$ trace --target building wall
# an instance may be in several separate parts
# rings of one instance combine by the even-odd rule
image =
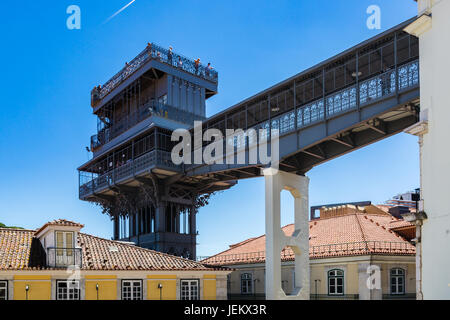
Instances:
[[[113,275],[85,275],[85,300],[115,300],[118,298],[117,291],[117,276]],[[97,289],[97,284],[98,286],[98,292]]]
[[[147,276],[148,280],[147,281],[147,300],[177,300],[177,275],[150,275],[152,276]],[[162,287],[160,290],[158,287],[161,283]]]
[[[406,271],[405,280],[405,292],[408,294],[412,294],[416,293],[415,280],[415,264],[411,263],[399,262],[395,263],[396,262],[384,263],[380,264],[381,268],[382,278],[382,295],[388,295],[391,293],[390,284],[390,275],[391,269],[396,268],[401,268]]]
[[[142,296],[144,300],[175,300],[180,299],[180,284],[182,279],[199,279],[199,298],[203,300],[213,300],[218,299],[222,300],[227,298],[227,275],[230,271],[210,272],[183,271],[175,272],[164,272],[155,273],[143,271],[94,271],[90,272],[86,271],[81,271],[78,277],[74,277],[79,281],[80,287],[80,300],[120,300],[122,296],[121,288],[122,284],[122,280],[128,280],[135,279],[142,280]],[[55,300],[57,295],[56,290],[58,280],[69,280],[70,274],[65,270],[40,271],[0,271],[0,280],[8,280],[8,298],[14,300]],[[29,286],[28,297],[25,289],[27,285]],[[162,289],[157,288],[159,284],[162,284]],[[98,284],[98,292],[96,287]]]
[[[216,300],[227,300],[228,296],[227,287],[227,275],[216,275]]]
[[[423,201],[423,208],[428,217],[423,223],[422,234],[422,283],[424,299],[450,299],[450,254],[441,246],[450,242],[450,216],[449,212],[450,202],[448,195],[448,181],[450,181],[450,149],[446,147],[450,136],[450,130],[449,121],[450,117],[448,79],[450,72],[450,65],[448,55],[450,48],[450,42],[447,40],[450,34],[450,1],[424,0],[419,0],[419,12],[431,8],[432,18],[431,28],[420,36],[420,50],[421,120],[428,118],[428,133],[424,134],[421,155],[421,190]]]
[[[214,275],[205,275],[203,278],[203,299],[206,300],[215,300],[216,298],[216,276]]]
[[[403,268],[406,272],[405,281],[405,289],[406,293],[405,298],[409,298],[415,294],[415,258],[412,256],[379,256],[375,257],[365,256],[358,256],[354,257],[349,257],[325,259],[310,259],[310,290],[311,298],[326,299],[381,299],[385,294],[384,298],[390,298],[390,269],[397,267]],[[254,282],[253,293],[242,297],[252,298],[263,297],[265,293],[264,276],[264,264],[229,265],[235,269],[229,276],[228,284],[230,297],[235,298],[241,296],[241,275],[244,273],[250,273]],[[328,296],[328,271],[333,269],[340,269],[344,271],[344,296]],[[282,286],[286,294],[291,294],[294,282],[294,269],[293,262],[282,262]],[[369,276],[367,266],[378,266],[380,271],[379,282],[381,286],[381,290],[369,290],[367,286],[367,279]]]
[[[51,300],[51,276],[47,275],[15,275],[13,283],[14,291],[13,300]],[[29,290],[26,290],[26,286],[28,286]]]

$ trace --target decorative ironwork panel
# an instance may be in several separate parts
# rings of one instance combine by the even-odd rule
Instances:
[[[102,99],[129,77],[142,66],[147,62],[153,59],[167,64],[171,66],[187,72],[201,77],[212,82],[217,83],[218,81],[218,73],[214,70],[181,55],[170,51],[154,43],[152,43],[129,63],[102,86],[94,88],[91,93],[91,97],[93,104]]]

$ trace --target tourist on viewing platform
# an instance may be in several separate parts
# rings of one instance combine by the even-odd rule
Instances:
[[[200,63],[200,58],[199,58],[194,61],[195,63],[195,73],[197,76],[198,72],[198,71]]]
[[[183,67],[183,63],[181,57],[179,57],[178,60],[178,68],[182,68]]]
[[[161,61],[161,54],[158,50],[157,55],[157,60]]]
[[[172,46],[169,46],[169,50],[167,55],[168,57],[168,63],[171,65],[173,65],[172,59],[173,57]]]
[[[208,78],[210,75],[210,71],[213,69],[210,62],[208,62],[205,73]]]
[[[151,56],[152,52],[152,43],[148,42],[146,49],[149,53]]]

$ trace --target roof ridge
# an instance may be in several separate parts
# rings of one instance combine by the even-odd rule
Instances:
[[[311,221],[322,220],[326,220],[331,219],[344,217],[354,215],[363,215],[372,216],[387,217],[394,217],[388,213],[376,213],[358,212],[352,212],[350,213],[349,213],[341,215],[324,217],[319,217],[318,219],[310,220],[311,223]]]
[[[238,248],[244,244],[247,244],[261,238],[266,236],[265,232],[264,234],[261,235],[257,237],[253,237],[253,239],[249,238],[237,243],[241,243],[240,245],[233,247],[231,247],[223,251],[204,259],[205,260],[212,258],[225,253],[231,250]],[[250,241],[244,243],[244,241],[248,240],[251,239]]]
[[[364,242],[367,243],[367,241],[366,236],[364,231],[360,220],[359,219],[358,215],[355,213],[354,212],[355,218],[356,220],[361,232],[362,237]]]
[[[379,227],[385,231],[389,233],[392,233],[401,239],[401,240],[406,242],[409,243],[409,241],[407,240],[402,236],[396,232],[389,229],[377,222],[369,218],[366,220],[368,221],[373,224],[374,224]],[[398,219],[398,221],[402,221],[404,220]],[[392,221],[388,222],[391,223]],[[395,222],[397,222],[396,220]]]
[[[245,240],[229,245],[230,248],[234,248],[239,247],[239,246],[249,242],[253,240],[254,239],[256,238],[254,237],[250,237],[252,238],[249,238]]]

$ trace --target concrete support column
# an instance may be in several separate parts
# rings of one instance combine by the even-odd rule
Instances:
[[[308,192],[309,178],[279,171],[272,168],[263,170],[265,179],[266,253],[266,276],[265,283],[266,299],[270,300],[289,299],[309,299],[310,294],[309,249],[308,196]],[[292,295],[286,295],[282,288],[281,280],[281,251],[286,246],[290,247],[294,251],[295,257],[295,286]],[[287,190],[291,193],[295,200],[294,210],[295,222],[295,229],[293,234],[289,237],[285,235],[281,228],[280,195],[282,190]]]

